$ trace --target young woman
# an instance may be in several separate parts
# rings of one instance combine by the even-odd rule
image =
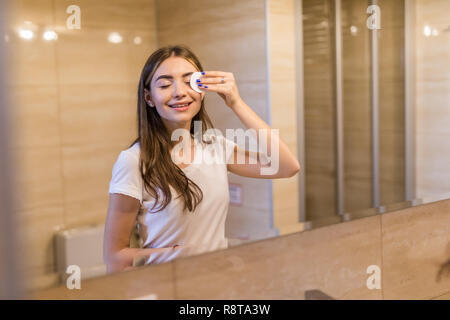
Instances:
[[[129,269],[137,256],[148,256],[146,264],[166,262],[182,255],[191,255],[226,248],[225,223],[229,200],[227,171],[246,177],[259,178],[284,178],[294,176],[300,169],[299,163],[282,140],[275,135],[271,135],[270,127],[241,99],[233,74],[219,71],[204,71],[197,58],[186,46],[167,46],[156,51],[149,57],[142,71],[138,91],[138,137],[127,150],[121,152],[114,166],[109,191],[110,196],[104,236],[104,259],[109,273]],[[262,174],[264,164],[259,153],[242,150],[232,141],[218,135],[206,140],[204,134],[200,139],[194,139],[194,122],[201,121],[203,134],[213,126],[205,110],[204,99],[206,92],[217,93],[248,129],[264,130],[268,133],[267,144],[271,146],[271,139],[277,139],[279,160],[278,171],[270,175]],[[201,161],[211,156],[211,148],[200,148],[206,144],[220,145],[228,156],[224,161]],[[142,242],[140,248],[130,248],[130,236],[136,222]],[[173,161],[173,152],[180,142],[188,148],[181,149],[181,155],[192,154],[184,163]],[[191,73],[203,71],[200,81],[201,94],[190,86]],[[177,141],[172,141],[172,133],[182,128],[189,134]],[[235,160],[241,156],[245,157],[245,164]]]

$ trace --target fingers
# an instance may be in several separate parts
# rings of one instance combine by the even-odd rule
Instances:
[[[228,73],[220,71],[204,71],[205,74],[201,77],[203,78],[204,77],[224,77],[228,75]]]
[[[206,85],[200,86],[198,86],[202,89],[206,89],[206,91],[210,90],[211,91],[223,91],[223,85],[217,84],[218,85],[214,84],[208,84],[205,86]]]
[[[225,77],[216,77],[214,78],[203,78],[198,80],[201,80],[196,82],[201,86],[201,85],[220,84],[230,83],[231,82],[230,79],[229,79]],[[223,82],[222,83],[222,78],[225,81]]]
[[[199,80],[198,78],[197,83],[204,84],[223,84],[222,79],[226,82],[234,81],[234,77],[232,73],[230,73],[219,71],[205,71],[205,75],[203,75]]]

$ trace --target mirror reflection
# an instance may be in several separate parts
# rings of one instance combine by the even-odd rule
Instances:
[[[16,160],[16,187],[20,195],[16,211],[21,228],[21,244],[26,259],[21,267],[30,277],[30,291],[62,284],[69,265],[79,265],[83,279],[169,261],[264,239],[361,218],[444,198],[450,190],[450,150],[445,138],[448,134],[450,76],[448,2],[416,0],[412,6],[405,1],[318,0],[274,1],[255,0],[234,2],[215,0],[163,1],[157,0],[105,1],[10,1],[7,30],[0,40],[9,52],[11,73],[8,82],[13,108],[12,150]]]

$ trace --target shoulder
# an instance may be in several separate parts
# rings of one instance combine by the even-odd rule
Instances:
[[[121,151],[118,156],[117,160],[115,164],[115,167],[135,167],[139,165],[140,150],[140,146],[139,143],[135,143],[135,144],[127,149]]]
[[[139,158],[140,152],[140,144],[141,143],[137,142],[127,149],[122,151],[122,152],[126,152],[134,156]]]
[[[127,149],[121,151],[121,154],[123,154],[127,157],[131,157],[134,159],[139,159],[140,155],[140,144],[141,143],[137,142]]]

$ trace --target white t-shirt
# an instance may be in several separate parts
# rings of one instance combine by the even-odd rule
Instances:
[[[112,171],[112,177],[109,188],[109,193],[118,193],[127,195],[138,199],[141,205],[137,218],[137,223],[142,247],[149,248],[171,247],[177,244],[184,247],[171,251],[151,254],[146,264],[168,262],[176,257],[197,254],[227,248],[228,242],[225,236],[225,221],[228,210],[229,200],[227,165],[236,144],[222,136],[217,136],[213,143],[205,148],[205,144],[196,141],[194,162],[182,169],[186,176],[196,183],[203,193],[203,199],[193,212],[183,211],[183,205],[182,198],[178,198],[175,190],[171,187],[172,199],[165,209],[158,212],[151,211],[154,200],[145,189],[139,168],[140,143],[136,143],[127,150],[121,151]]]

